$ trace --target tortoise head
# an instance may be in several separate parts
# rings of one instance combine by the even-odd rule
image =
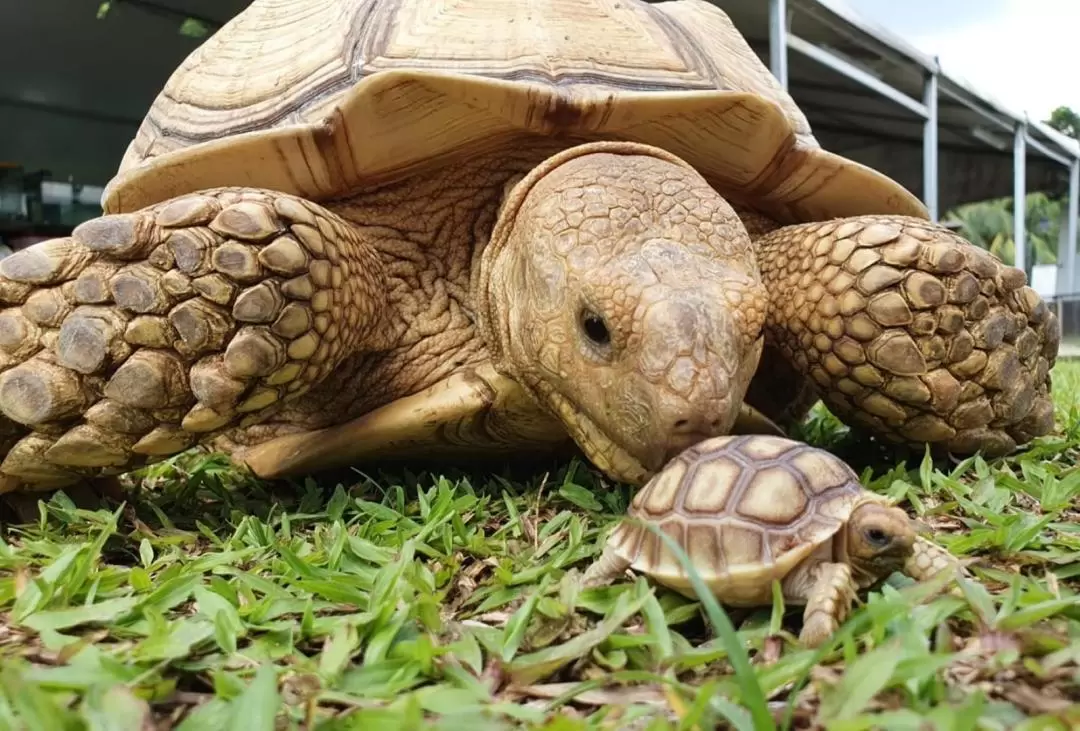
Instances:
[[[848,560],[855,574],[867,583],[887,576],[895,571],[902,570],[908,559],[913,555],[916,538],[916,532],[912,521],[905,511],[898,507],[886,504],[875,496],[868,497],[857,504],[850,516],[846,527],[845,546]]]
[[[640,484],[678,452],[706,438],[730,432],[760,357],[767,300],[748,234],[734,210],[694,169],[673,155],[643,144],[589,143],[566,150],[541,163],[509,191],[480,264],[475,294],[496,367],[519,381],[547,409],[557,416],[593,463],[615,479]]]

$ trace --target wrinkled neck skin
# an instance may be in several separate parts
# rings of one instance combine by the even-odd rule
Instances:
[[[541,407],[557,417],[590,460],[614,480],[641,485],[676,453],[704,439],[730,431],[760,357],[767,300],[747,232],[731,206],[687,163],[657,148],[634,143],[598,142],[568,148],[543,161],[508,191],[488,243],[480,255],[473,281],[473,302],[496,368],[522,385]]]

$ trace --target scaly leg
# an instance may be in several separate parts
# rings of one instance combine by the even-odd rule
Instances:
[[[602,586],[610,583],[619,577],[631,564],[610,545],[606,545],[601,554],[586,570],[582,576],[581,581],[582,587],[587,588]]]
[[[922,537],[917,537],[914,546],[914,552],[905,565],[903,572],[917,581],[927,580],[945,570],[952,570],[962,565],[957,558],[942,547]]]
[[[0,491],[64,487],[84,478],[126,472],[145,462],[166,457],[230,429],[257,423],[319,382],[349,354],[373,347],[386,305],[383,264],[360,230],[316,204],[270,191],[231,188],[185,195],[133,213],[105,216],[80,225],[70,237],[40,243],[0,261],[0,385],[0,410],[7,420],[0,432],[14,431],[0,467]]]
[[[850,565],[842,563],[808,561],[796,568],[784,583],[785,596],[804,597],[806,601],[803,617],[804,621],[799,637],[800,642],[809,648],[815,648],[828,641],[849,614],[855,598],[855,590]]]
[[[921,448],[926,442],[960,455],[982,451],[986,457],[1000,456],[1054,427],[1049,372],[1055,361],[1060,338],[1056,318],[1036,292],[1026,285],[1023,271],[1008,266],[943,227],[919,219],[894,216],[865,216],[780,228],[763,234],[756,242],[764,282],[775,297],[766,324],[767,339],[800,374],[812,378],[828,408],[841,419],[894,442]]]

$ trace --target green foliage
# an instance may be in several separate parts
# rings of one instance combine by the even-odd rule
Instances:
[[[206,37],[211,32],[211,27],[201,20],[188,17],[183,20],[177,31],[182,35],[197,39]],[[122,4],[123,0],[104,0],[99,3],[96,14],[97,20],[102,20],[106,19],[116,6]]]
[[[210,31],[209,26],[202,21],[192,18],[186,18],[181,25],[179,31],[181,35],[194,38],[202,38],[208,35]]]
[[[961,236],[993,254],[1009,265],[1015,262],[1015,242],[1013,236],[1013,197],[1006,197],[961,205],[947,213],[943,220],[959,223]],[[1031,264],[1056,264],[1058,242],[1066,201],[1052,198],[1041,192],[1027,194],[1026,201],[1025,227],[1028,249],[1031,253]]]
[[[141,499],[117,509],[78,509],[62,492],[39,504],[39,520],[7,528],[0,551],[0,729],[68,730],[173,728],[179,731],[422,729],[510,730],[675,729],[1068,729],[1080,724],[1076,691],[1080,670],[1080,536],[1076,515],[1080,497],[1080,363],[1060,363],[1053,374],[1060,431],[1006,460],[865,466],[863,483],[904,503],[954,555],[979,559],[972,579],[948,588],[951,577],[921,585],[897,576],[867,592],[830,644],[811,652],[795,642],[801,607],[787,607],[777,591],[771,607],[728,613],[706,594],[690,601],[639,577],[583,591],[572,578],[600,552],[609,528],[623,516],[631,493],[575,461],[537,479],[379,473],[352,483],[321,486],[311,479],[273,492],[220,458],[193,452],[147,469]],[[819,404],[804,432],[839,449],[849,436]]]
[[[1067,106],[1060,106],[1052,111],[1050,117],[1047,121],[1048,125],[1061,132],[1076,139],[1080,139],[1080,114],[1073,110]]]
[[[962,236],[1011,265],[1015,262],[1015,242],[1013,236],[1013,198],[1009,196],[961,205],[945,214],[943,221],[957,223]],[[1056,264],[1061,227],[1067,204],[1067,192],[1063,189],[1050,195],[1043,192],[1029,193],[1026,199],[1025,225],[1030,264]],[[1054,110],[1047,121],[1048,125],[1072,137],[1080,139],[1080,115],[1067,106],[1060,106]]]

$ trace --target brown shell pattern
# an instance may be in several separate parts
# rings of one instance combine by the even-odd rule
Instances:
[[[846,519],[854,502],[864,491],[855,473],[835,455],[800,442],[765,435],[722,436],[700,442],[675,458],[637,493],[628,512],[630,517],[657,525],[688,553],[691,563],[708,578],[722,577],[735,571],[787,568],[833,534]],[[611,544],[637,568],[653,574],[677,575],[682,573],[677,560],[655,533],[631,521],[626,521],[611,535]]]
[[[495,147],[531,145],[536,139],[617,139],[651,144],[685,159],[717,188],[737,192],[780,221],[802,221],[879,212],[927,216],[921,200],[884,175],[821,149],[805,116],[719,6],[698,0],[657,3],[640,0],[560,0],[436,2],[429,0],[256,0],[185,59],[170,77],[143,120],[102,200],[107,213],[131,212],[176,196],[216,187],[257,186],[315,201],[333,199]]]
[[[125,157],[121,170],[172,150],[251,131],[305,124],[317,127],[338,112],[343,101],[361,80],[385,72],[404,70],[496,79],[568,90],[564,109],[535,111],[552,117],[550,123],[575,126],[592,92],[600,98],[645,91],[660,93],[739,89],[759,94],[780,108],[802,143],[817,146],[805,116],[769,73],[722,9],[705,3],[678,2],[659,5],[639,0],[533,0],[523,3],[488,0],[448,3],[425,0],[255,0],[227,26],[199,46],[177,69],[154,102]]]

